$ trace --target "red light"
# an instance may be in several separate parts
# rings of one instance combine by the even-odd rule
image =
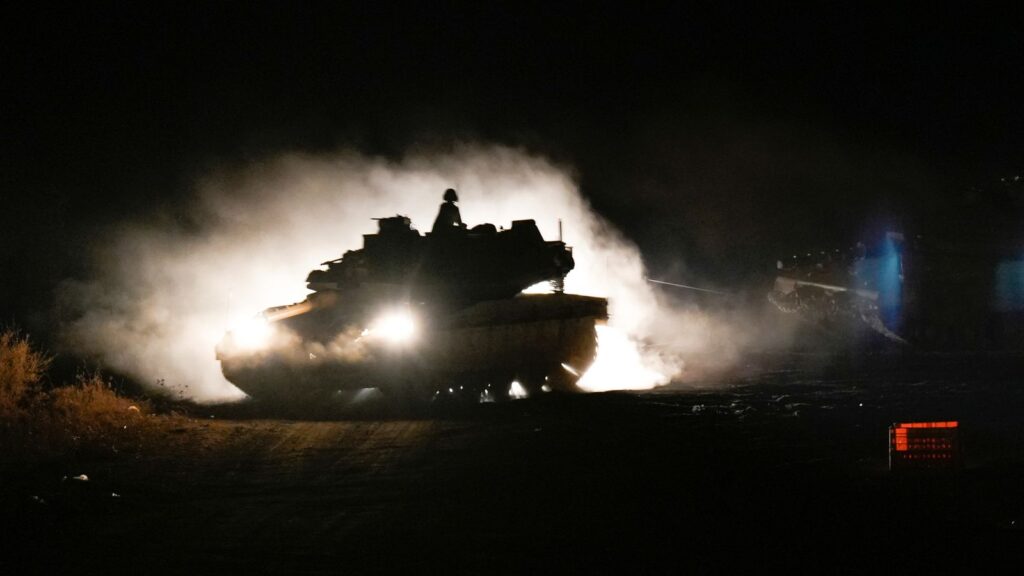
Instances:
[[[932,422],[906,422],[894,423],[890,428],[890,469],[956,467],[960,458],[957,421],[936,421]]]
[[[895,429],[895,450],[900,451],[905,451],[908,449],[907,432],[906,428],[899,427]]]

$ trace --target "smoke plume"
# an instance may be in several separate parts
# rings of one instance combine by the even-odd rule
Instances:
[[[469,146],[444,153],[413,153],[398,162],[349,152],[324,155],[290,154],[239,169],[214,173],[198,183],[185,217],[165,217],[121,227],[97,250],[94,278],[65,285],[63,307],[74,315],[64,329],[64,340],[75,352],[96,357],[108,366],[151,385],[158,384],[200,402],[231,400],[243,395],[223,379],[213,352],[227,328],[269,306],[301,301],[306,295],[304,280],[309,270],[362,245],[361,235],[377,231],[371,217],[407,214],[419,230],[429,230],[445,188],[457,188],[463,220],[470,226],[485,222],[508,227],[512,220],[533,218],[547,240],[558,237],[558,219],[563,220],[564,240],[573,247],[577,267],[566,279],[567,292],[609,297],[609,331],[602,330],[598,363],[580,384],[589,389],[654,387],[681,373],[686,355],[712,352],[726,359],[742,346],[732,331],[696,309],[670,309],[646,280],[638,248],[589,207],[568,170],[514,148]]]

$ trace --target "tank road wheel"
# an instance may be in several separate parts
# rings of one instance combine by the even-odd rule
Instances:
[[[385,386],[379,387],[379,389],[388,399],[389,403],[403,411],[418,411],[428,406],[433,398],[433,388],[428,386],[424,386],[422,382],[406,381],[401,381]]]
[[[544,387],[547,382],[544,370],[530,370],[519,375],[518,381],[529,396],[533,396],[538,395],[544,392]]]
[[[430,395],[433,403],[441,405],[449,405],[451,406],[463,404],[472,396],[475,402],[474,392],[475,388],[469,380],[452,378],[440,381],[434,386],[431,387]]]
[[[484,402],[501,402],[509,399],[509,390],[513,378],[510,374],[492,373],[480,373],[458,381],[458,385],[452,387],[449,396],[458,399],[464,403],[473,404]],[[442,396],[450,389],[446,388],[441,392]]]

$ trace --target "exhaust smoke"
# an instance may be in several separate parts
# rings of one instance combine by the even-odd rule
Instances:
[[[410,217],[420,232],[430,228],[446,187],[458,189],[463,219],[469,226],[485,222],[508,226],[512,220],[533,218],[546,238],[558,238],[560,218],[564,223],[564,241],[573,247],[577,268],[566,278],[566,292],[608,297],[610,321],[599,333],[599,360],[580,383],[587,390],[647,388],[666,383],[681,371],[684,354],[707,350],[710,319],[668,308],[647,282],[638,248],[589,207],[568,171],[540,157],[512,148],[465,146],[453,152],[411,154],[398,162],[347,152],[328,155],[289,154],[239,170],[216,172],[199,183],[183,225],[168,225],[170,219],[122,226],[96,251],[95,274],[90,280],[65,283],[61,306],[75,315],[63,328],[63,340],[73,352],[94,356],[110,367],[151,385],[157,383],[199,402],[229,401],[244,396],[222,377],[213,349],[227,329],[245,327],[254,314],[268,307],[302,300],[308,294],[303,281],[308,271],[361,245],[361,235],[375,230],[371,218],[399,213]]]

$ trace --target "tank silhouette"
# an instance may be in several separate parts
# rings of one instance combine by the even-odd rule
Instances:
[[[607,320],[607,300],[563,293],[563,279],[575,266],[571,249],[561,241],[545,241],[533,220],[517,220],[501,231],[490,223],[467,228],[459,217],[454,189],[448,191],[432,233],[420,234],[406,216],[378,218],[378,233],[364,235],[364,246],[309,272],[306,286],[313,291],[303,302],[266,309],[247,326],[228,332],[216,349],[226,379],[254,398],[294,399],[328,395],[337,391],[376,388],[393,395],[425,399],[438,394],[465,393],[502,399],[516,382],[529,393],[543,390],[574,391],[577,378],[592,364],[596,351],[595,323]],[[548,281],[554,292],[545,294],[523,294],[523,289]]]

